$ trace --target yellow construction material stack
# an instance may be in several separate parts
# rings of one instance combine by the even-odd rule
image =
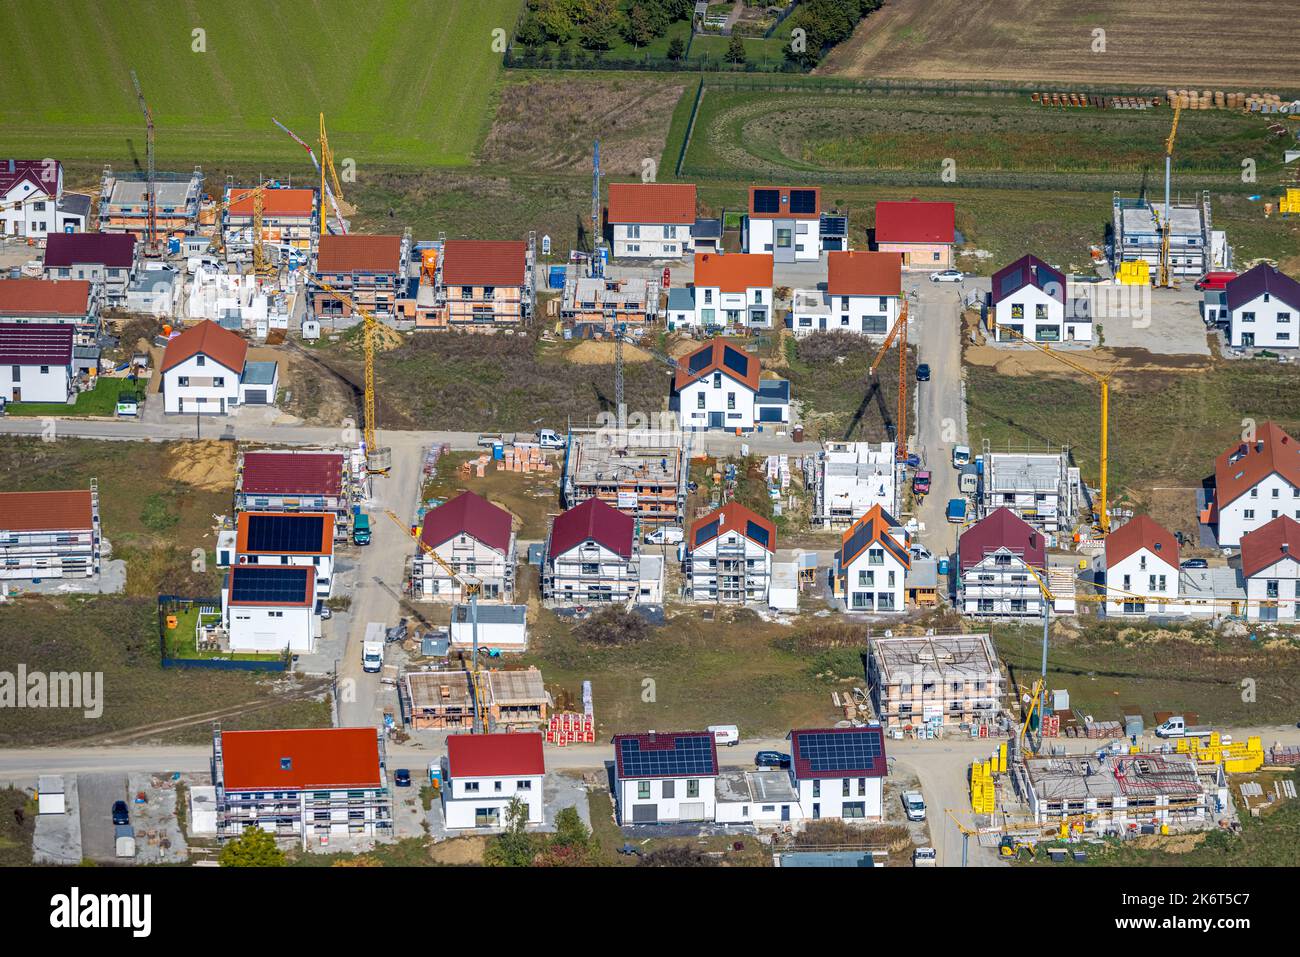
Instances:
[[[1201,739],[1196,737],[1180,739],[1176,744],[1176,752],[1190,754],[1201,764],[1221,764],[1227,773],[1252,773],[1264,765],[1265,755],[1260,736],[1252,736],[1244,743],[1224,744],[1219,734],[1215,732],[1210,735],[1208,743],[1202,743]]]
[[[1008,745],[1004,742],[999,746],[996,758],[997,765],[996,769],[998,773],[1005,774],[1007,771],[1007,757]]]
[[[1300,188],[1288,188],[1285,195],[1279,202],[1279,211],[1283,216],[1300,214]]]
[[[1116,277],[1119,284],[1132,285],[1151,285],[1151,265],[1144,260],[1134,261],[1121,263]]]
[[[973,812],[983,814],[992,814],[996,806],[995,798],[996,794],[990,761],[972,763],[970,774],[971,796],[971,804]]]

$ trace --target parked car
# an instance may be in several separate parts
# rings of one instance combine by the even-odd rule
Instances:
[[[126,825],[130,823],[128,806],[124,800],[118,800],[113,803],[111,812],[112,818],[113,825]]]
[[[916,381],[921,382],[930,381],[931,375],[931,371],[929,365],[926,363],[921,363],[916,368]]]
[[[719,745],[734,746],[738,744],[740,739],[738,729],[736,725],[716,725],[708,727],[708,731],[713,734],[715,743]]]
[[[398,768],[395,773],[395,784],[399,787],[407,787],[411,786],[411,773],[409,769],[403,768]]]
[[[784,769],[791,767],[791,758],[789,754],[776,751],[761,751],[755,754],[755,765],[758,767],[767,767]]]
[[[332,618],[332,609],[323,601],[317,602],[317,612],[319,617],[323,620],[328,620]]]
[[[920,495],[924,495],[929,493],[931,487],[932,475],[930,471],[926,470],[916,471],[914,476],[912,485],[914,494]]]
[[[1208,568],[1208,563],[1206,559],[1200,558],[1192,558],[1181,562],[1180,567],[1183,569],[1203,569]]]
[[[953,448],[952,457],[953,467],[960,469],[971,461],[971,450],[968,446],[962,445],[958,445]]]
[[[937,853],[935,849],[930,847],[921,847],[914,850],[912,861],[913,867],[937,867]]]
[[[950,269],[937,272],[930,276],[930,281],[935,282],[961,282],[966,278],[964,272],[957,270]]]
[[[907,819],[915,822],[924,821],[926,817],[926,808],[922,793],[915,790],[904,791],[901,798]]]

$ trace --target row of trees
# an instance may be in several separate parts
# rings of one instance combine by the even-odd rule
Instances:
[[[848,38],[862,19],[882,5],[883,0],[802,0],[796,12],[790,16],[791,38],[785,49],[786,58],[803,66],[812,67],[818,63],[824,51]]]
[[[581,47],[591,50],[607,50],[612,48],[620,37],[635,47],[642,47],[665,34],[673,21],[690,19],[693,11],[693,0],[633,0],[629,5],[620,0],[529,0],[526,16],[516,34],[516,41],[525,47],[535,48],[547,43],[566,45],[576,38]]]

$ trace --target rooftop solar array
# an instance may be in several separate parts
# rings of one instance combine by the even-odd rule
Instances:
[[[802,731],[797,733],[797,747],[799,763],[813,776],[831,776],[861,773],[874,773],[882,770],[884,754],[883,737],[878,728],[864,728],[847,731]]]
[[[743,378],[748,374],[749,366],[749,360],[747,356],[735,349],[729,346],[725,346],[723,352],[723,365]]]
[[[325,517],[321,515],[278,515],[249,513],[248,525],[247,548],[250,552],[285,553],[294,552],[318,552],[321,548]]]
[[[748,521],[746,528],[746,536],[765,548],[769,548],[769,535],[767,530],[756,522]]]
[[[755,189],[753,198],[754,212],[759,213],[775,213],[780,211],[780,191],[776,189]]]
[[[701,543],[710,541],[717,536],[719,528],[719,521],[715,520],[697,530],[695,544],[698,545]]]
[[[230,600],[234,604],[251,603],[306,604],[311,583],[310,577],[315,574],[313,566],[263,566],[247,565],[234,568],[231,573]]]
[[[823,236],[847,236],[847,217],[822,214],[820,228],[820,234]]]
[[[790,212],[798,214],[813,214],[817,208],[817,195],[815,190],[807,189],[795,189],[790,191]]]
[[[688,365],[689,373],[694,374],[698,373],[703,369],[711,362],[712,356],[711,350],[702,350],[691,357]]]
[[[649,746],[645,736],[628,736],[618,741],[620,767],[624,778],[673,777],[698,777],[715,775],[717,771],[712,736],[703,734],[672,736],[672,747]]]

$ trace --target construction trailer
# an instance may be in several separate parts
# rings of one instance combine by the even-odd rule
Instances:
[[[1006,690],[1005,680],[988,633],[939,636],[870,637],[869,642],[868,680],[877,717],[885,727],[898,728],[908,725],[953,728],[964,725],[992,725],[1002,711]]]
[[[405,672],[398,686],[403,718],[414,730],[472,728],[474,723],[474,703],[469,671],[462,669],[439,669],[435,670]],[[482,672],[485,701],[484,712],[488,731],[537,726],[547,722],[554,705],[551,695],[546,691],[540,671],[534,667],[516,670],[489,670]]]
[[[898,514],[898,488],[900,471],[896,463],[896,445],[890,441],[877,444],[862,442],[828,441],[817,455],[805,458],[806,483],[816,491],[810,523],[826,528],[843,528],[849,526],[876,504],[892,515]]]
[[[639,521],[641,527],[683,523],[689,474],[687,454],[681,445],[682,433],[662,430],[647,430],[637,434],[638,443],[634,448],[612,442],[611,436],[598,430],[573,430],[565,458],[563,486],[564,507],[572,508],[591,498],[597,498]]]
[[[1068,530],[1073,527],[1083,494],[1079,469],[1071,465],[1068,446],[1053,452],[991,452],[989,441],[985,439],[977,473],[976,518],[981,519],[1001,508],[1007,508],[1034,527],[1045,532]]]
[[[1232,255],[1225,232],[1213,229],[1209,190],[1190,202],[1175,200],[1170,202],[1168,217],[1169,235],[1169,273],[1172,278],[1198,279],[1208,271],[1232,269]],[[1123,263],[1146,262],[1154,276],[1159,273],[1166,222],[1164,204],[1143,198],[1125,198],[1114,192],[1112,208],[1113,250],[1112,265],[1117,273]]]
[[[130,233],[143,243],[148,235],[150,218],[148,173],[114,172],[111,166],[105,165],[101,175],[98,216],[99,231],[106,233]],[[155,196],[156,235],[159,242],[172,238],[195,235],[198,231],[200,207],[205,177],[201,167],[196,166],[191,173],[155,172],[153,185]]]
[[[1014,792],[1027,805],[1036,823],[1047,825],[1068,823],[1091,833],[1123,833],[1144,827],[1192,830],[1213,827],[1230,806],[1226,774],[1221,763],[1198,761],[1193,755],[1182,753],[1090,754],[1031,757],[1017,754],[1009,766]]]

